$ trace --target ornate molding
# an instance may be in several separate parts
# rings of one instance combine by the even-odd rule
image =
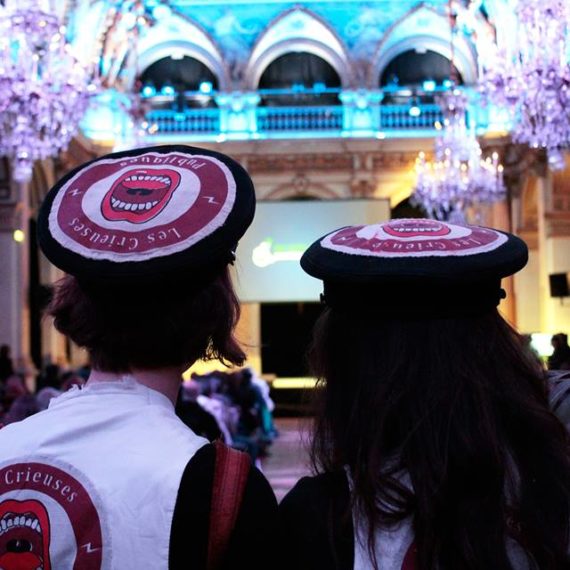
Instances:
[[[248,171],[253,175],[312,171],[328,173],[341,171],[347,173],[360,172],[364,170],[371,173],[388,169],[407,169],[412,168],[417,157],[417,152],[373,152],[350,151],[341,153],[273,154],[269,155],[245,155],[238,157],[241,163],[247,166]]]
[[[409,169],[414,167],[418,154],[417,150],[412,152],[386,152],[370,153],[372,164],[372,170],[397,169]]]
[[[272,200],[279,200],[295,198],[332,199],[342,197],[321,182],[316,182],[304,173],[296,173],[291,179],[272,188],[262,196],[263,199]]]
[[[251,175],[283,173],[314,171],[321,171],[325,172],[336,171],[351,171],[353,164],[352,156],[349,154],[338,154],[324,153],[322,154],[312,153],[310,154],[285,154],[263,155],[251,155],[240,157],[241,164],[247,164],[247,169]]]
[[[566,216],[563,218],[552,217],[552,214],[547,214],[546,218],[548,222],[547,227],[548,228],[547,233],[548,237],[570,237],[570,218]]]

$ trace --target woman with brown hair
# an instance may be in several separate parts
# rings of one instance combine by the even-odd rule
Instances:
[[[92,370],[85,387],[73,389],[50,402],[49,409],[0,431],[0,568],[159,569],[265,568],[276,509],[275,497],[262,475],[249,465],[248,458],[196,435],[176,416],[174,408],[184,370],[199,359],[214,359],[240,366],[246,357],[233,335],[240,308],[228,271],[238,241],[254,218],[255,194],[249,175],[234,161],[221,153],[184,146],[162,146],[106,155],[67,174],[48,194],[38,219],[40,245],[48,258],[68,274],[56,286],[49,310],[56,328],[89,353]]]
[[[497,307],[503,296],[500,279],[520,270],[527,262],[526,244],[514,236],[487,228],[454,225],[430,220],[397,220],[384,224],[341,228],[315,242],[300,260],[305,272],[324,281],[324,311],[316,326],[308,362],[319,381],[317,414],[311,453],[317,476],[301,480],[280,505],[284,568],[308,569],[453,570],[558,570],[569,569],[570,465],[568,432],[549,407],[549,387],[544,373],[526,351],[516,331],[498,314]]]

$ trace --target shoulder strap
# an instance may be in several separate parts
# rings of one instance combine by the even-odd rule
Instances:
[[[208,539],[208,570],[215,570],[219,568],[230,539],[240,508],[249,473],[251,461],[247,454],[228,447],[220,441],[216,441],[214,445],[216,454]]]
[[[402,565],[401,570],[416,570],[419,566],[417,562],[417,551],[416,546],[414,541],[412,543],[408,550],[406,554]]]

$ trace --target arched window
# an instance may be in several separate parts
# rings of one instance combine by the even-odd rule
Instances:
[[[416,49],[403,52],[392,60],[383,70],[379,79],[379,84],[385,91],[384,103],[402,103],[409,100],[412,89],[413,94],[419,97],[418,102],[433,102],[433,90],[447,85],[450,80],[459,85],[463,84],[463,79],[455,66],[452,67],[450,60],[438,53],[430,50],[420,50]]]
[[[435,81],[437,85],[441,85],[446,80],[450,79],[451,63],[447,58],[440,54],[429,50],[409,50],[395,57],[383,71],[380,78],[380,86],[387,86],[397,78],[400,86],[422,86],[425,81]],[[453,68],[458,82],[462,85],[463,81],[455,65]]]
[[[279,57],[267,66],[261,75],[258,88],[261,96],[261,104],[267,106],[301,106],[334,105],[340,104],[338,97],[341,81],[337,72],[327,61],[313,54],[305,52],[298,53],[288,53]]]
[[[160,59],[149,66],[142,74],[140,78],[142,93],[144,97],[152,97],[153,108],[174,108],[179,111],[183,111],[186,107],[195,108],[212,107],[216,105],[212,95],[218,88],[218,79],[209,68],[195,58],[184,56],[176,58],[170,57]]]

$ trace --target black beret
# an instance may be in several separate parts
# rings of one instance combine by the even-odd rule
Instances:
[[[311,245],[301,258],[301,266],[310,275],[324,281],[323,301],[329,306],[352,308],[360,307],[388,314],[432,317],[479,314],[496,307],[505,293],[500,287],[501,278],[511,275],[525,266],[528,259],[527,245],[516,236],[486,227],[453,224],[427,219],[398,219],[389,222],[365,226],[346,226],[324,236]]]
[[[51,189],[43,203],[38,216],[38,236],[40,247],[51,262],[66,272],[85,280],[129,281],[151,279],[198,270],[204,273],[221,268],[234,260],[237,243],[252,221],[255,209],[254,187],[248,174],[236,161],[221,153],[194,147],[177,145],[145,148],[111,154],[98,158],[71,171]]]

